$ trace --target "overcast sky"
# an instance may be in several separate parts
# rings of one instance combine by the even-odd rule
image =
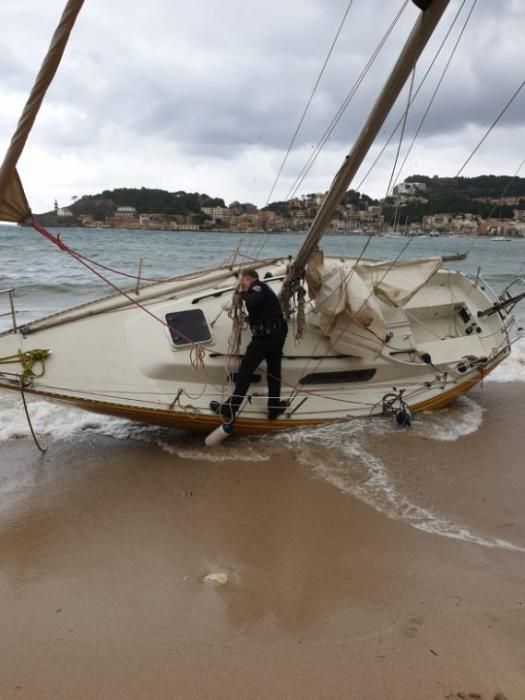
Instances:
[[[47,98],[19,167],[34,211],[51,209],[55,197],[66,206],[73,196],[119,186],[146,186],[204,192],[216,196],[264,204],[283,156],[349,0],[193,0],[149,0],[145,3],[122,0],[86,0],[60,70]],[[428,119],[403,173],[453,175],[525,75],[525,2],[521,0],[478,0],[468,27]],[[354,0],[349,16],[273,199],[284,198],[309,155],[399,8],[402,0]],[[0,0],[0,148],[4,151],[64,5],[64,0]],[[419,11],[410,3],[384,50],[299,192],[326,191],[368,111]],[[525,90],[466,170],[466,174],[513,173],[525,155]],[[473,0],[467,0],[450,39],[409,115],[405,148],[419,120]],[[375,196],[385,195],[397,143],[396,139],[362,189]],[[462,2],[453,0],[416,73],[416,85]],[[379,147],[404,109],[406,93],[396,107],[378,142]]]

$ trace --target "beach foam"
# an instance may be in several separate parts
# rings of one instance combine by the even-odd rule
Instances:
[[[512,350],[510,357],[505,360],[487,377],[486,381],[505,382],[525,382],[525,337],[514,344]]]
[[[50,440],[69,440],[76,439],[84,433],[92,433],[120,440],[135,440],[155,445],[167,453],[181,458],[215,463],[233,460],[252,461],[265,461],[270,458],[250,443],[236,440],[226,444],[218,450],[209,450],[203,447],[202,437],[164,428],[136,423],[123,419],[107,416],[99,416],[74,407],[63,404],[28,398],[29,411],[36,434]],[[30,432],[19,394],[0,394],[0,443],[15,439],[29,437]]]
[[[478,534],[462,524],[441,516],[411,501],[398,487],[386,464],[374,454],[369,444],[372,435],[400,434],[388,421],[375,420],[366,422],[354,420],[346,423],[336,423],[314,428],[287,433],[274,439],[281,440],[291,448],[301,462],[309,466],[315,474],[330,483],[342,492],[352,495],[392,519],[403,520],[415,528],[436,535],[456,539],[486,547],[525,552],[524,548],[502,539]],[[413,433],[431,440],[448,441],[457,440],[476,431],[482,423],[482,409],[471,399],[464,398],[453,407],[439,413],[423,415],[414,425]],[[301,444],[301,451],[296,450]]]
[[[126,420],[104,416],[100,417],[77,408],[37,399],[28,399],[29,411],[34,428],[37,434],[51,437],[58,440],[69,440],[85,431],[98,432],[115,437],[119,437],[129,431],[130,423]],[[30,432],[20,397],[15,393],[0,394],[0,442],[29,436]]]

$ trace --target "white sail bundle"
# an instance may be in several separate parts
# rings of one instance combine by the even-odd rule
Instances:
[[[441,268],[442,262],[440,257],[399,261],[365,262],[357,264],[353,262],[325,262],[318,257],[309,264],[307,275],[308,286],[317,320],[317,324],[330,340],[334,351],[343,354],[356,354],[360,356],[380,353],[387,332],[385,319],[391,309],[402,308],[433,276]]]

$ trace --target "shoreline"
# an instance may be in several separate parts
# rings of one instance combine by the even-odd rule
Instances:
[[[121,231],[129,233],[153,233],[194,234],[223,234],[234,235],[279,236],[288,235],[305,236],[308,230],[281,230],[221,229],[206,228],[202,229],[176,228],[145,228],[103,225],[99,226],[53,224],[48,226],[49,229],[93,231]],[[413,234],[395,233],[391,231],[354,231],[331,230],[325,232],[324,236],[342,236],[369,237],[399,239],[412,238],[417,239],[460,239],[508,242],[525,240],[525,236],[499,236],[462,233],[444,232],[437,236],[427,232]],[[24,223],[17,226],[24,228],[32,228]]]

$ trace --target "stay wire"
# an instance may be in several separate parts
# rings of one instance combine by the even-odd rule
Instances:
[[[354,1],[350,0],[348,3],[331,45],[323,63],[320,71],[315,81],[311,92],[292,137],[287,150],[279,168],[266,200],[266,205],[268,205],[273,195],[289,157],[312,103],[318,88],[334,50],[343,28],[345,24]]]
[[[428,77],[439,57],[465,5],[467,0],[463,0],[442,41],[416,89],[414,93],[412,103],[416,100],[428,78]],[[375,168],[397,132],[402,123],[403,116],[401,117],[392,131],[389,137],[370,166],[362,179],[357,186],[357,190],[359,191]]]
[[[503,117],[514,102],[525,86],[525,78],[512,95],[503,108],[486,131],[482,138],[479,141],[466,160],[457,172],[455,176],[456,178],[460,176],[475,155],[491,133]]]
[[[289,200],[294,197],[320,154],[324,146],[357,92],[367,75],[393,30],[397,24],[407,5],[409,0],[404,0],[403,4],[390,25],[359,76],[354,83],[352,87],[340,106],[335,115],[315,146],[314,150],[307,160],[286,196],[285,199]],[[266,233],[255,254],[257,258],[260,256],[269,239],[269,233]]]
[[[407,6],[408,2],[405,1],[391,23],[359,76],[345,98],[325,131],[319,140],[314,150],[307,160],[301,171],[289,191],[286,197],[287,200],[295,196],[299,188],[303,183],[325,145],[347,109],[380,53],[397,24],[404,11]]]
[[[444,68],[427,106],[418,125],[412,140],[395,179],[394,186],[398,183],[404,168],[417,140],[444,80],[468,25],[479,0],[474,0],[467,16]],[[464,1],[461,10],[465,3]]]
[[[489,214],[487,218],[490,219],[493,215],[497,208],[502,206],[502,201],[501,201],[506,194],[509,190],[514,181],[518,178],[520,172],[525,164],[525,159],[523,159],[514,174],[502,191],[500,198],[500,203],[494,205]]]
[[[406,107],[402,119],[402,124],[400,136],[392,169],[385,197],[386,199],[389,195],[395,175],[397,166],[404,139],[408,117],[411,105],[416,71],[416,67],[415,65],[412,71]]]

